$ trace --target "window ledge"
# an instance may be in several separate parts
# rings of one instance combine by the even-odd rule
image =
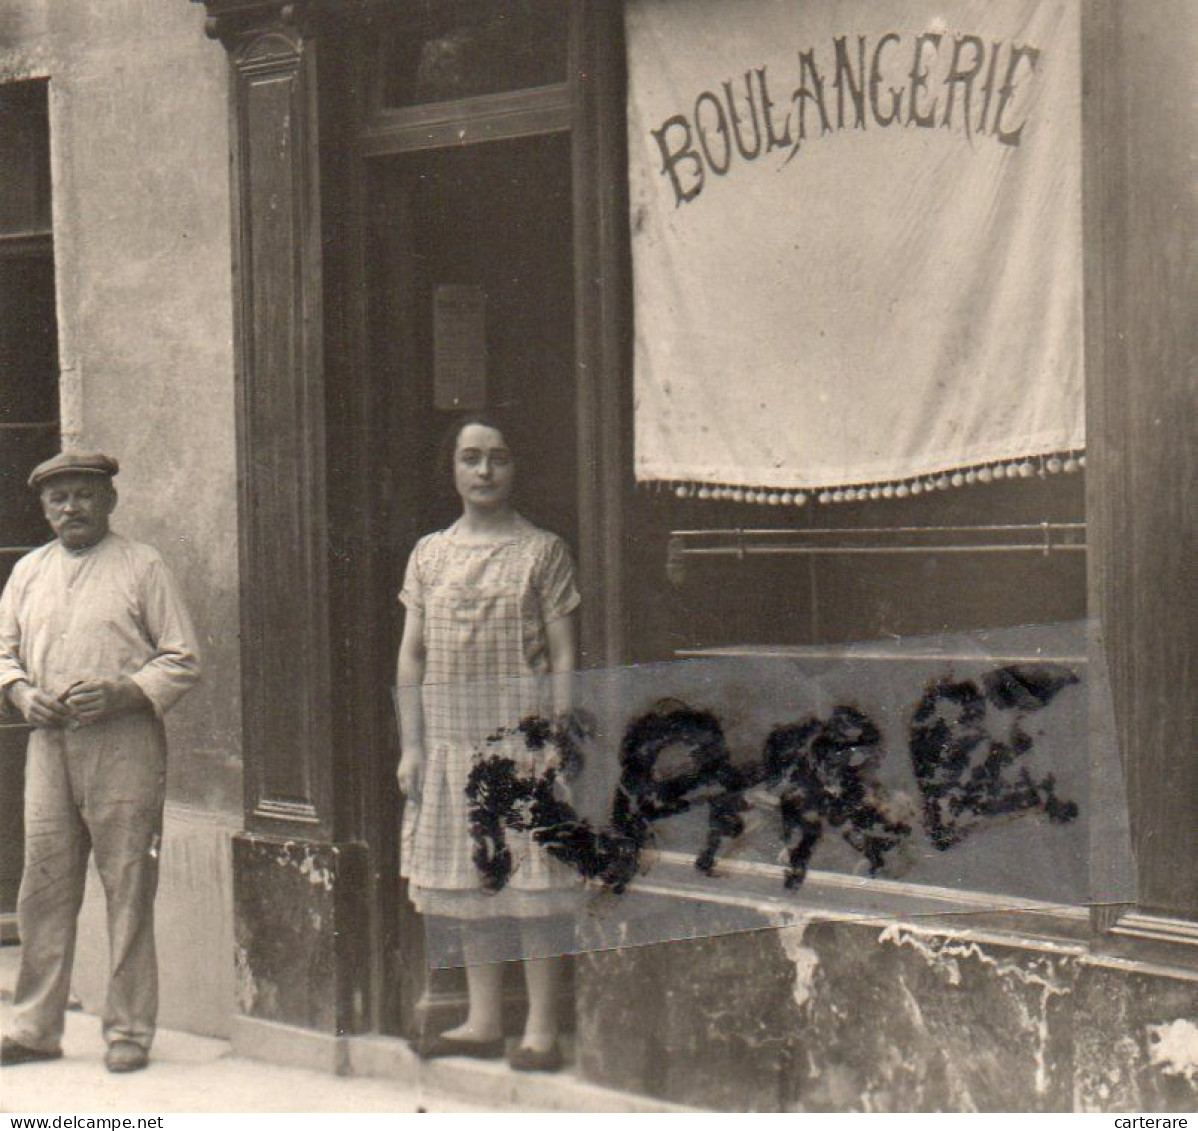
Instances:
[[[798,892],[783,889],[781,868],[769,864],[721,859],[714,878],[695,871],[692,856],[666,851],[657,858],[651,871],[633,886],[641,894],[736,907],[761,915],[763,928],[811,922],[845,921],[885,927],[898,926],[1019,948],[1073,955],[1086,961],[1175,977],[1198,978],[1198,923],[1136,911],[1125,912],[1109,930],[1096,933],[1089,906],[1047,903],[1015,896],[946,888],[812,870]]]

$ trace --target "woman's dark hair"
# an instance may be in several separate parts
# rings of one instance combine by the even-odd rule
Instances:
[[[458,439],[462,431],[470,425],[479,425],[496,430],[501,434],[513,456],[513,460],[518,463],[518,445],[513,433],[514,425],[510,417],[501,410],[481,410],[462,413],[454,418],[444,432],[438,447],[436,463],[437,475],[437,491],[456,498],[454,487],[454,458]]]

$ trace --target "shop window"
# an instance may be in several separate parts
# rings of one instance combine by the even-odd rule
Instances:
[[[663,660],[682,653],[739,646],[830,646],[854,642],[1076,620],[1086,616],[1084,474],[1047,474],[928,494],[921,498],[806,507],[790,515],[761,505],[678,500],[668,493],[640,490],[633,510],[635,574],[648,582],[634,643],[636,660]]]
[[[876,12],[848,30],[835,4],[758,5],[752,26],[714,5],[699,14],[683,3],[628,3],[627,114],[634,318],[634,470],[639,482],[626,488],[628,659],[638,664],[687,659],[741,664],[725,715],[739,757],[757,756],[746,719],[761,702],[766,733],[849,707],[867,716],[880,738],[859,744],[891,795],[911,803],[914,856],[891,873],[909,883],[1066,902],[1086,892],[1089,841],[1067,806],[1055,806],[1057,866],[1033,877],[1018,826],[987,825],[985,838],[953,840],[938,826],[942,748],[920,747],[912,715],[937,680],[984,680],[977,656],[995,671],[1033,658],[1070,672],[1086,670],[1087,542],[1082,416],[1081,121],[1071,115],[1080,81],[1077,20],[1045,5],[1030,36],[1060,62],[1037,76],[1058,112],[980,148],[974,126],[941,113],[927,135],[868,117],[869,102],[824,97],[849,72],[847,44],[862,52],[874,34],[892,45],[902,37]],[[1038,748],[1069,791],[1084,798],[1092,776],[1079,742],[1082,696],[1057,700],[1061,727]],[[1041,302],[1010,241],[988,239],[998,211],[1052,269]],[[863,871],[857,827],[847,841],[820,840],[813,870],[855,875]],[[738,862],[769,866],[780,858],[768,797],[756,801],[765,835],[743,834]],[[760,691],[775,659],[810,677],[802,692]],[[828,825],[844,818],[830,799],[858,789],[845,779],[827,787]],[[1014,42],[1001,16],[989,16],[983,43]],[[993,856],[975,870],[965,863],[976,850]],[[703,843],[697,821],[680,840]]]
[[[502,3],[455,0],[426,6],[386,32],[382,39],[379,58],[379,91],[381,106],[393,108],[455,100],[560,83],[566,81],[567,37],[570,7],[559,0],[506,0]]]

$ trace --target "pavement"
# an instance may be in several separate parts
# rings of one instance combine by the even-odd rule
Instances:
[[[513,1109],[476,1105],[394,1081],[341,1077],[301,1069],[282,1067],[232,1056],[229,1043],[173,1031],[159,1031],[148,1069],[120,1076],[105,1071],[99,1018],[72,1011],[68,1016],[61,1060],[0,1069],[0,1112],[15,1113],[161,1114],[246,1112],[261,1113],[337,1113],[490,1112]],[[0,1008],[0,1020],[6,1028],[12,1008],[6,1004]]]
[[[99,1019],[75,1009],[68,1012],[61,1060],[0,1069],[0,1112],[15,1113],[159,1114],[244,1112],[295,1113],[484,1113],[556,1110],[629,1110],[622,1102],[610,1108],[596,1088],[565,1078],[512,1072],[503,1064],[464,1061],[460,1058],[435,1063],[434,1072],[409,1071],[399,1078],[344,1077],[235,1056],[228,1042],[170,1030],[159,1030],[147,1070],[121,1075],[107,1073],[103,1063],[104,1046]],[[8,1031],[19,947],[0,947],[0,1029]],[[423,1075],[451,1084],[451,1089],[430,1087]],[[608,1097],[638,1106],[633,1098],[607,1092]]]

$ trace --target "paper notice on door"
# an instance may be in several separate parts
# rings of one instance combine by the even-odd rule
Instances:
[[[451,411],[483,409],[486,404],[486,356],[485,293],[480,285],[437,285],[434,290],[434,402],[436,410]]]

